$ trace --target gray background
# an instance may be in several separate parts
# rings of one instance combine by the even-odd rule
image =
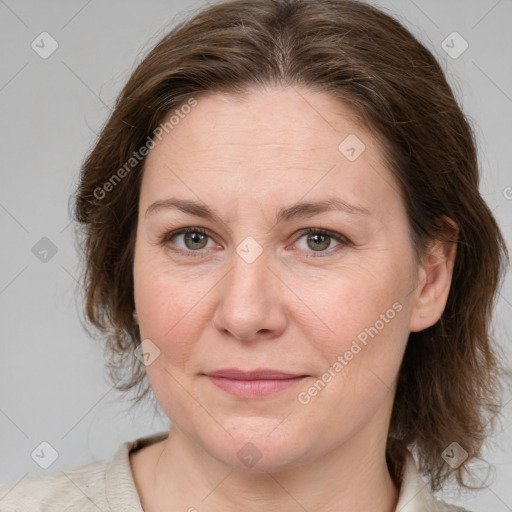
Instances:
[[[108,1],[89,0],[55,1],[0,0],[0,105],[1,153],[0,221],[3,244],[0,256],[0,309],[2,333],[0,368],[0,484],[110,457],[122,442],[168,428],[168,421],[162,412],[145,405],[135,409],[109,386],[105,377],[101,343],[90,339],[82,328],[78,311],[80,306],[76,280],[78,260],[68,201],[77,183],[80,165],[119,92],[136,64],[172,24],[203,2],[150,0]],[[512,184],[510,144],[512,140],[512,0],[414,0],[374,1],[396,16],[438,56],[463,107],[475,124],[482,168],[481,191],[499,221],[508,242],[511,238]],[[500,431],[491,439],[484,457],[492,466],[488,490],[457,495],[451,486],[442,493],[443,498],[476,511],[512,511],[512,396],[509,390],[505,397],[504,418]],[[495,316],[495,333],[510,357],[512,304],[511,276],[506,277]],[[42,469],[30,456],[43,440],[51,444],[59,456],[48,469]],[[45,30],[59,43],[56,51],[44,60],[30,45]],[[456,59],[444,52],[441,43],[455,30],[470,46]],[[31,249],[46,236],[58,251],[42,262]],[[461,41],[454,40],[454,50],[461,50]],[[484,477],[486,465],[481,465],[480,474]]]

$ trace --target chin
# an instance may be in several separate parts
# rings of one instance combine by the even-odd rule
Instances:
[[[200,444],[216,459],[235,468],[256,473],[281,471],[299,466],[312,456],[313,448],[309,443],[305,442],[305,433],[293,430],[293,425],[286,425],[286,418],[284,421],[273,418],[256,417],[244,418],[234,418],[222,423],[225,429],[222,435],[213,435],[210,428],[204,436],[200,435]]]

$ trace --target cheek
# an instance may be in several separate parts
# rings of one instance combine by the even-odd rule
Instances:
[[[180,422],[186,417],[191,426],[194,422],[194,416],[199,415],[192,396],[186,391],[192,388],[188,379],[194,372],[190,365],[196,340],[200,339],[203,320],[198,319],[198,315],[204,315],[205,301],[198,301],[202,281],[191,281],[180,279],[157,267],[149,259],[135,264],[135,303],[137,308],[139,325],[142,339],[149,339],[158,347],[159,355],[152,363],[146,366],[147,377],[154,394],[169,418],[174,422]]]
[[[311,304],[315,314],[322,322],[316,320],[309,330],[304,332],[306,338],[315,344],[315,348],[321,355],[323,365],[316,377],[327,384],[311,382],[300,397],[305,412],[315,410],[318,422],[328,435],[337,436],[337,426],[325,427],[329,417],[351,418],[345,426],[357,430],[378,409],[394,386],[394,381],[399,369],[408,336],[407,307],[404,298],[408,283],[384,261],[380,272],[369,272],[367,267],[359,272],[345,273],[343,277],[325,284],[321,290],[308,286],[307,304]],[[327,334],[319,337],[317,329],[319,325]]]
[[[332,273],[329,280],[319,277],[315,280],[297,279],[294,284],[294,293],[303,300],[301,309],[302,320],[298,320],[304,329],[310,329],[305,334],[309,340],[322,340],[322,350],[331,357],[343,353],[349,349],[353,340],[358,339],[363,347],[366,339],[371,339],[371,334],[378,332],[378,338],[393,338],[400,329],[398,324],[402,324],[402,317],[406,316],[399,313],[406,307],[403,303],[408,282],[403,278],[408,274],[398,271],[391,261],[387,263],[383,256],[378,264],[353,266]]]
[[[137,310],[139,325],[142,339],[150,339],[159,349],[166,367],[173,368],[184,368],[194,345],[193,341],[200,339],[202,330],[208,318],[208,302],[207,291],[210,287],[205,281],[205,277],[192,279],[191,276],[176,275],[169,271],[168,266],[163,265],[155,258],[136,259],[134,264],[135,302]],[[152,372],[154,368],[148,367],[148,375]]]
[[[350,350],[356,353],[357,347],[352,349],[354,341],[362,348],[356,358],[362,360],[375,352],[375,357],[383,357],[376,364],[383,362],[391,351],[384,352],[382,346],[389,345],[401,330],[402,316],[392,306],[403,299],[407,285],[407,261],[397,261],[397,255],[381,250],[377,255],[372,251],[356,253],[340,268],[299,274],[296,270],[282,276],[294,292],[289,297],[285,289],[280,307],[289,308],[291,321],[327,365]],[[135,298],[142,338],[149,338],[157,345],[165,357],[167,365],[186,369],[188,357],[215,313],[215,285],[222,275],[211,271],[187,269],[174,270],[167,262],[153,253],[137,250],[134,265]]]
[[[323,322],[315,321],[316,328],[320,325],[326,334],[320,338],[313,328],[303,334],[310,340],[318,340],[315,348],[320,352],[324,367],[316,377],[329,381],[325,387],[318,385],[320,392],[309,387],[301,397],[305,402],[311,401],[319,416],[326,420],[321,410],[328,416],[334,412],[342,416],[348,414],[355,420],[365,421],[387,396],[394,385],[408,337],[408,305],[405,300],[407,294],[406,263],[402,262],[403,273],[393,266],[393,259],[382,258],[379,266],[365,266],[353,272],[344,272],[342,277],[325,284],[321,290],[309,286],[308,304],[312,304],[315,313]]]

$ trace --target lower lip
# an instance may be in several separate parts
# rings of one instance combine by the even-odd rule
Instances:
[[[244,398],[256,398],[269,396],[289,388],[303,381],[306,377],[302,376],[293,378],[281,379],[241,380],[231,379],[220,377],[207,376],[213,384],[224,391],[236,396]]]

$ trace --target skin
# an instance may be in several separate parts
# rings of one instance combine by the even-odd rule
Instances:
[[[141,188],[134,263],[135,303],[142,339],[149,339],[161,352],[146,368],[153,393],[172,423],[168,439],[130,454],[131,467],[144,510],[273,511],[395,511],[399,490],[392,480],[385,461],[385,447],[398,372],[410,331],[420,331],[436,323],[446,306],[455,255],[455,244],[432,244],[431,253],[420,266],[414,262],[405,209],[392,173],[385,166],[378,140],[363,126],[354,110],[327,94],[300,88],[287,87],[250,90],[244,98],[211,93],[197,98],[199,103],[148,153]],[[268,368],[308,375],[300,383],[266,398],[239,399],[218,388],[201,373],[227,367],[244,369]],[[364,329],[374,325],[397,302],[402,308],[345,366],[307,405],[298,401],[299,393],[306,392],[350,346]],[[369,209],[369,216],[332,211],[276,223],[275,212],[301,201],[319,201],[333,196]],[[173,209],[161,209],[146,217],[146,209],[155,201],[172,197],[200,202],[217,211],[221,220],[209,220]],[[160,243],[166,234],[187,226],[205,228],[210,235],[197,247],[181,233]],[[352,162],[337,147],[351,133],[365,143],[365,150]],[[250,264],[235,249],[250,235],[264,251]],[[262,457],[250,468],[237,457],[237,452],[250,441]],[[300,233],[305,228],[324,228],[345,237],[348,242],[317,238]]]

